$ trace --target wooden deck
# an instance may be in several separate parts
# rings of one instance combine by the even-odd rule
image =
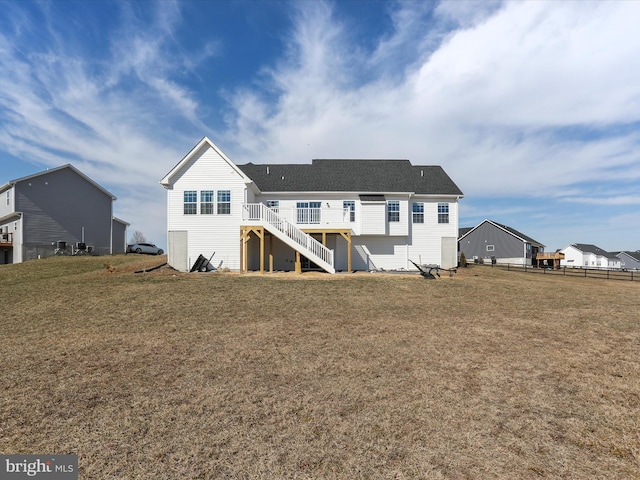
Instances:
[[[544,268],[550,268],[559,269],[561,260],[565,258],[565,254],[560,252],[540,252],[536,254],[536,266]]]
[[[5,248],[9,247],[13,247],[12,237],[12,233],[0,233],[0,248],[4,247]]]

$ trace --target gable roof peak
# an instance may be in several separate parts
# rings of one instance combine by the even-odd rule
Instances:
[[[166,189],[172,182],[174,177],[182,171],[182,170],[188,163],[202,148],[207,147],[213,149],[224,161],[228,163],[230,167],[240,175],[246,183],[250,183],[251,179],[247,177],[245,173],[233,162],[232,162],[220,148],[205,135],[163,178],[160,182]]]
[[[76,174],[102,192],[113,200],[117,200],[117,197],[108,191],[96,182],[83,173],[71,164],[68,163],[57,167],[48,167],[44,170],[30,175],[11,180],[1,187],[0,186],[0,191],[3,191],[15,185],[41,176],[48,175],[61,170],[68,169]]]

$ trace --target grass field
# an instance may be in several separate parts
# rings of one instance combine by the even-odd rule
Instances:
[[[80,479],[418,479],[559,478],[582,479],[639,479],[640,471],[640,283],[523,274],[478,267],[463,269],[452,278],[427,281],[418,275],[360,274],[181,274],[166,268],[136,275],[133,271],[161,263],[162,257],[133,256],[54,258],[0,267],[0,369],[0,452],[7,454],[79,454]]]

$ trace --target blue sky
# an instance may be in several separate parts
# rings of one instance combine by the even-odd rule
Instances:
[[[342,1],[87,1],[53,0],[45,2],[0,0],[0,183],[70,162],[116,196],[115,215],[131,223],[129,234],[138,229],[161,246],[166,244],[165,192],[158,181],[206,134],[236,163],[308,163],[314,158],[407,158],[415,164],[442,165],[466,195],[460,205],[460,226],[473,226],[486,218],[514,227],[554,250],[570,243],[592,243],[609,250],[640,250],[640,47],[640,2],[446,1],[440,2]]]

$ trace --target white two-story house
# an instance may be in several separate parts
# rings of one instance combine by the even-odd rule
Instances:
[[[305,268],[319,268],[332,273],[339,271],[413,269],[410,261],[450,268],[457,265],[458,203],[463,194],[441,167],[412,165],[409,160],[313,160],[311,164],[235,164],[206,136],[159,182],[167,189],[168,263],[180,271],[190,270],[200,254],[235,271],[260,270],[300,271]]]
[[[561,261],[561,266],[566,267],[602,269],[621,269],[620,259],[613,254],[591,244],[586,244],[574,243],[560,250],[565,256]]]

